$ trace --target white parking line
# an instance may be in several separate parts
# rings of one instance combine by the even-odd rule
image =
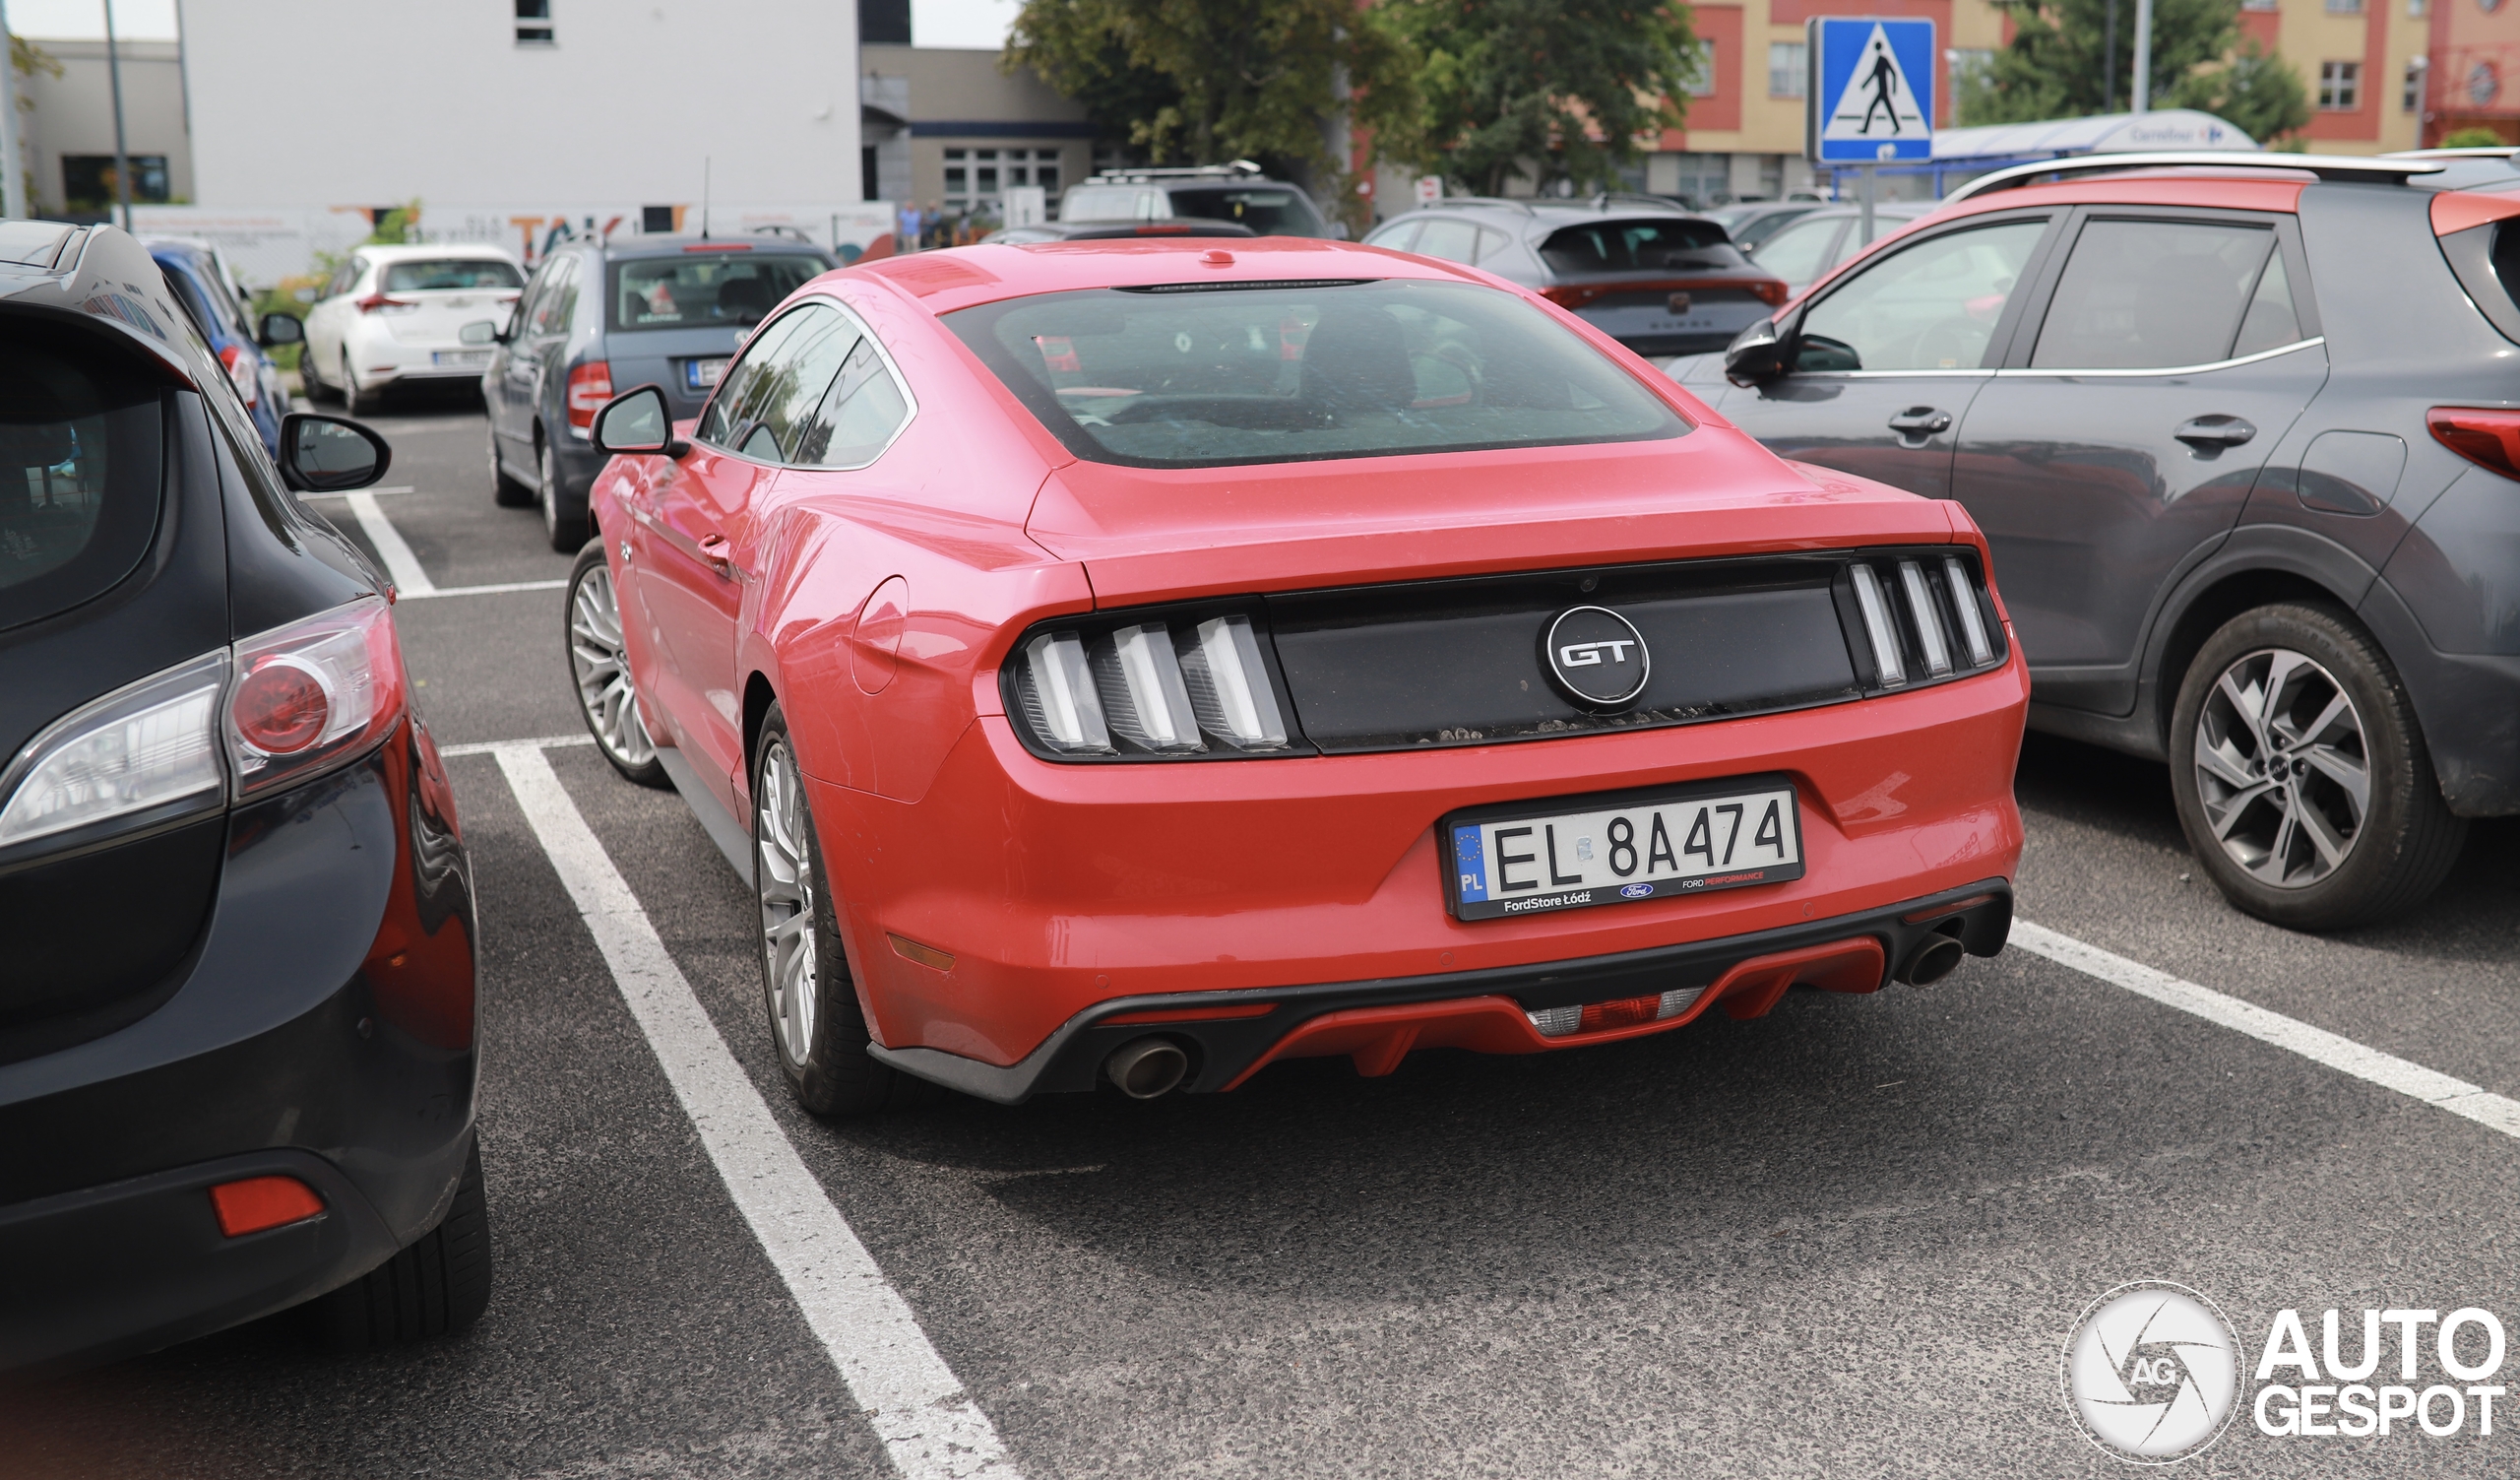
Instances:
[[[297,494],[300,499],[346,498],[353,492],[363,492],[374,495],[392,495],[412,493],[416,488],[412,485],[396,485],[392,486],[376,486],[361,490],[334,491],[308,491]]]
[[[509,749],[541,749],[591,745],[595,743],[592,735],[579,734],[504,741],[470,742],[441,746],[439,752],[442,757],[493,754]]]
[[[350,510],[376,549],[400,595],[407,597],[427,597],[439,592],[404,539],[382,512],[371,490],[355,490],[346,496]]]
[[[537,740],[490,747],[533,830],[584,919],[617,985],[730,1193],[899,1469],[910,1480],[1016,1479],[1018,1472],[992,1425],[927,1339],[911,1311],[803,1163],[728,1049],[629,888],[556,777]]]
[[[2015,922],[2008,943],[2180,1010],[2300,1055],[2350,1075],[2445,1110],[2511,1136],[2520,1137],[2520,1102],[2478,1086],[2179,978],[2027,922]]]
[[[398,596],[404,599],[430,599],[564,589],[567,584],[566,579],[547,579],[452,588],[437,588],[415,591],[398,584]]]

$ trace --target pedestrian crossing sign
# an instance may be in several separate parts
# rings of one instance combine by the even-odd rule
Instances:
[[[1806,154],[1814,162],[1868,163],[1931,159],[1936,55],[1934,26],[1930,20],[1830,17],[1806,21],[1808,61]]]

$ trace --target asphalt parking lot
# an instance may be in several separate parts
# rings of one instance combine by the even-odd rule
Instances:
[[[2520,1096],[2520,821],[2477,826],[2450,886],[2406,919],[2335,938],[2290,935],[2232,911],[2190,868],[2160,768],[2034,736],[2022,761],[2024,921],[2208,992],[2179,1004],[2026,948],[1866,998],[1796,992],[1762,1021],[1723,1019],[1595,1052],[1508,1060],[1425,1053],[1379,1080],[1328,1060],[1280,1064],[1234,1095],[1137,1103],[1076,1096],[1003,1108],[963,1099],[867,1123],[820,1124],[791,1107],[762,1019],[751,896],[675,796],[622,783],[585,743],[566,685],[556,555],[533,511],[493,507],[476,409],[395,407],[373,420],[397,449],[384,490],[316,504],[405,577],[400,628],[422,705],[450,758],[482,904],[482,1134],[498,1274],[490,1315],[467,1337],[343,1361],[317,1353],[285,1317],[0,1398],[0,1472],[13,1476],[763,1476],[967,1472],[987,1457],[921,1449],[860,1412],[836,1350],[751,1224],[587,916],[518,782],[545,763],[783,1136],[1003,1448],[991,1472],[1032,1476],[2113,1474],[2059,1399],[2058,1347],[2085,1305],[2125,1280],[2175,1279],[2220,1302],[2251,1362],[2275,1313],[2515,1306],[2520,1144],[2493,1096]],[[2242,1414],[2192,1474],[2508,1473],[2509,1437],[2267,1439]],[[2307,1027],[2484,1090],[2450,1099],[2386,1066],[2352,1070]]]

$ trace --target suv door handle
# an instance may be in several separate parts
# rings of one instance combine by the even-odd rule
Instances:
[[[1954,422],[1951,413],[1935,408],[1921,406],[1911,408],[1890,418],[1887,423],[1890,429],[1901,433],[1903,437],[1921,439],[1947,431]]]
[[[2256,428],[2245,419],[2228,415],[2210,415],[2191,419],[2178,426],[2174,433],[2174,438],[2200,451],[2242,445],[2255,437]]]

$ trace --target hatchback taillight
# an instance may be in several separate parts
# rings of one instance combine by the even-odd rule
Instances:
[[[2462,408],[2432,408],[2427,414],[2427,426],[2435,440],[2464,458],[2504,477],[2520,480],[2520,410]]]
[[[394,297],[378,291],[354,300],[354,305],[361,313],[402,313],[414,310],[421,305],[415,300]]]
[[[566,415],[572,429],[583,432],[590,428],[596,415],[614,395],[606,361],[593,360],[574,366],[569,373],[566,389]]]
[[[219,356],[242,402],[250,409],[258,401],[259,387],[256,363],[240,345],[231,343],[219,352]]]
[[[230,755],[240,797],[265,790],[367,745],[400,718],[405,706],[405,677],[394,625],[384,601],[369,597],[237,643],[227,724]]]

